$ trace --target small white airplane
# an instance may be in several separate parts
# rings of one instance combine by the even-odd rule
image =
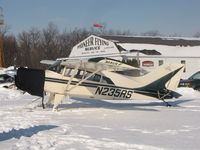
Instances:
[[[143,99],[155,99],[162,100],[167,106],[171,105],[164,100],[166,99],[176,97],[176,98],[181,95],[175,92],[184,69],[184,66],[181,64],[165,64],[159,67],[153,71],[143,76],[136,77],[128,75],[124,75],[126,71],[132,70],[134,75],[134,71],[138,71],[139,68],[134,67],[113,59],[102,57],[98,57],[85,60],[76,60],[67,58],[58,59],[55,61],[45,60],[40,63],[51,65],[48,70],[39,70],[27,68],[20,68],[17,70],[17,74],[15,78],[15,83],[18,88],[25,91],[29,92],[30,94],[39,96],[44,97],[44,91],[51,93],[50,94],[47,104],[54,103],[53,110],[56,110],[64,97],[66,96],[90,99],[120,100]]]
[[[165,64],[152,72],[143,76],[137,77],[135,75],[139,70],[139,68],[134,67],[113,59],[105,57],[123,57],[127,58],[131,52],[136,53],[139,61],[139,53],[147,55],[162,55],[155,50],[126,50],[115,42],[110,41],[94,35],[91,35],[73,47],[68,58],[62,58],[55,61],[47,60],[41,61],[41,63],[50,65],[49,70],[39,70],[24,68],[19,68],[17,71],[17,75],[15,79],[16,86],[20,89],[28,92],[31,94],[44,97],[44,91],[49,92],[50,96],[47,103],[54,103],[53,109],[56,109],[65,96],[77,97],[81,98],[92,99],[120,100],[137,99],[158,99],[164,101],[169,107],[169,104],[164,99],[181,96],[177,93],[175,91],[178,85],[184,66],[180,64]]]

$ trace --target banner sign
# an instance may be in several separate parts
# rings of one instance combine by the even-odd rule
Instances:
[[[119,53],[119,51],[113,42],[110,41],[93,35],[90,36],[76,45],[77,46],[74,46],[71,52],[69,57],[76,57],[89,56],[93,56],[98,55],[98,56],[110,54],[117,53]]]

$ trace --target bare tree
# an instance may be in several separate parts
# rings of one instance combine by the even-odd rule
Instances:
[[[25,31],[19,34],[18,37],[18,44],[19,49],[17,55],[17,62],[24,65],[31,67],[37,66],[39,62],[37,63],[35,63],[39,60],[35,58],[38,57],[40,57],[40,51],[41,45],[40,47],[41,41],[41,34],[39,30],[35,28],[31,28],[29,31]]]
[[[3,63],[5,63],[5,67],[13,66],[14,64],[14,59],[16,58],[17,54],[17,52],[18,48],[16,39],[14,35],[5,35],[3,41],[4,57],[5,62]]]
[[[87,37],[92,34],[96,35],[100,34],[100,32],[91,28],[92,29],[86,30],[88,29],[80,29],[76,28],[73,30],[69,32],[66,31],[60,32],[58,28],[55,24],[51,23],[49,23],[47,27],[41,30],[34,28],[21,32],[16,38],[14,35],[10,35],[5,38],[5,42],[4,43],[6,51],[6,60],[15,59],[13,58],[17,57],[17,65],[20,66],[26,66],[30,67],[39,68],[43,67],[40,63],[41,60],[46,59],[50,59],[55,60],[56,58],[63,57],[68,57],[73,47],[74,46]],[[104,34],[117,35],[129,35],[131,34],[129,30],[125,31],[112,30],[108,30],[104,29]],[[12,64],[14,62],[9,63],[7,60],[7,66]]]
[[[57,27],[57,26],[52,23],[49,23],[48,27],[45,29],[43,29],[42,33],[41,46],[43,53],[43,57],[46,58],[55,59],[56,54],[58,49],[57,48],[58,43],[59,31]]]

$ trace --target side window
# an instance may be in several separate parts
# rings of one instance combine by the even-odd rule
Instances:
[[[185,65],[183,73],[184,72],[186,72],[186,61],[185,60],[181,60],[181,64],[184,64]]]
[[[64,75],[64,76],[71,77],[73,71],[74,70],[69,68],[65,70]]]
[[[104,76],[102,76],[102,78],[101,82],[103,83],[114,84],[111,79],[108,78]]]
[[[84,74],[84,71],[82,70],[78,70],[76,75],[73,77],[80,79],[82,79]]]
[[[58,73],[63,74],[64,68],[64,66],[61,66],[58,71]]]
[[[65,70],[64,76],[71,77],[74,72],[74,69],[68,68]],[[83,77],[84,71],[80,70],[79,70],[75,73],[74,78],[76,78],[81,79]],[[63,72],[63,71],[62,70],[62,72]]]
[[[100,82],[101,76],[102,75],[95,74],[93,75],[86,80],[88,80],[98,82]],[[91,72],[86,72],[85,76],[83,77],[86,78],[92,74]]]
[[[160,67],[164,62],[163,60],[159,60],[158,63]]]
[[[60,65],[61,61],[58,61],[53,64],[54,65],[49,66],[48,70],[54,71],[55,72],[60,73],[60,71],[63,66]]]
[[[192,79],[200,79],[200,72],[197,73],[192,76]]]
[[[100,82],[101,76],[97,74],[93,75],[93,81]]]
[[[84,77],[85,78],[86,78],[92,74],[91,72],[85,72]],[[86,79],[89,80],[91,79]]]

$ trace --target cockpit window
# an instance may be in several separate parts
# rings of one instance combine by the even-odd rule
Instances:
[[[99,74],[94,74],[91,72],[80,70],[79,70],[75,73],[74,78],[80,79],[84,79],[87,78],[87,80],[94,81],[94,82],[98,82],[110,84],[114,84],[110,78],[103,76]],[[74,69],[68,68],[65,69],[67,70],[64,69],[62,69],[61,72],[64,76],[71,77],[74,72]],[[64,74],[63,73],[63,72],[65,70]]]
[[[98,82],[110,84],[114,84],[110,78],[97,74],[95,74],[93,75],[86,80],[88,80]],[[91,75],[93,73],[89,72],[85,72],[87,73],[84,75],[84,79],[85,78]]]
[[[86,72],[85,76],[83,77],[86,78],[89,77],[87,80],[91,80],[91,81],[100,82],[100,79],[101,79],[101,75],[98,75],[98,74],[94,74],[91,76],[92,73],[91,72]],[[90,76],[90,77],[89,76]]]
[[[64,73],[64,76],[71,77],[73,70],[74,69],[68,68],[67,68]],[[63,73],[64,69],[60,72]]]
[[[80,79],[82,79],[84,75],[84,71],[82,70],[78,70],[75,76],[73,77]]]
[[[56,61],[55,63],[48,67],[48,70],[55,71],[55,72],[59,72],[61,69],[61,64],[60,66],[61,62],[62,61]]]

